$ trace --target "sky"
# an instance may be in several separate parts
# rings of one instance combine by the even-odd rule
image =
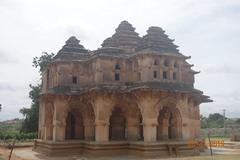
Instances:
[[[22,115],[18,111],[23,107],[30,107],[31,101],[28,95],[29,89],[29,84],[35,84],[40,83],[40,77],[37,69],[32,67],[32,63],[33,57],[40,56],[42,52],[57,53],[65,43],[70,36],[76,36],[87,49],[93,50],[99,48],[104,39],[112,35],[120,22],[126,20],[133,25],[138,33],[142,36],[146,34],[146,30],[151,26],[161,26],[166,32],[170,38],[175,39],[175,44],[179,46],[180,52],[185,55],[193,57],[188,62],[194,65],[193,69],[202,73],[196,75],[195,80],[195,87],[211,97],[215,101],[212,103],[200,104],[200,113],[206,116],[211,113],[222,113],[222,109],[226,109],[226,116],[234,118],[240,117],[240,37],[240,0],[170,0],[166,1],[158,0],[51,0],[0,0],[0,103],[3,109],[0,113],[0,121],[17,117],[22,119]]]

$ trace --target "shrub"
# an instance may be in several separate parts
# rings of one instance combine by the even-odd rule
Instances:
[[[31,140],[37,138],[37,133],[9,133],[5,132],[7,133],[0,133],[0,140],[6,140],[15,139],[19,141]]]

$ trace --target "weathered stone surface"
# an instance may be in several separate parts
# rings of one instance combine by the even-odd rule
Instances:
[[[143,36],[141,40],[137,49],[138,50],[145,49],[149,48],[156,51],[164,52],[168,52],[179,53],[178,46],[177,46],[174,44],[173,43],[174,40],[168,38],[167,34],[166,36],[164,29],[163,31],[162,28],[158,27],[149,27],[149,28],[147,31],[147,35]]]
[[[137,46],[140,40],[140,36],[139,38],[138,33],[135,32],[135,28],[133,28],[131,24],[126,21],[122,21],[119,25],[117,29],[116,28],[116,32],[112,37],[108,38],[103,42],[102,47],[116,47],[124,49],[128,52],[133,52]]]
[[[107,153],[114,147],[118,148],[120,153],[124,150],[131,152],[138,152],[134,149],[132,149],[128,142],[141,142],[140,149],[144,150],[148,148],[150,153],[154,154],[160,151],[168,152],[172,148],[168,142],[165,147],[159,144],[170,140],[174,142],[191,140],[199,136],[200,121],[199,120],[199,104],[212,101],[200,91],[194,88],[194,73],[191,69],[192,65],[189,65],[186,61],[187,58],[178,52],[177,48],[160,27],[150,27],[147,35],[143,37],[141,42],[133,26],[124,20],[116,30],[116,34],[104,41],[103,47],[95,51],[89,51],[84,48],[75,37],[70,37],[43,74],[43,88],[40,100],[39,127],[39,143],[36,143],[36,147],[44,151],[44,146],[52,147],[52,150],[56,150],[55,145],[59,147],[63,144],[69,146],[63,150],[87,148],[93,143],[92,147],[103,147],[102,152],[98,150],[99,153]],[[75,143],[68,140],[80,140],[87,143],[77,143],[75,148]],[[124,145],[117,143],[111,144],[114,141],[124,141]],[[110,144],[107,148],[106,143]],[[146,143],[151,146],[145,146]],[[158,149],[154,147],[155,143]]]

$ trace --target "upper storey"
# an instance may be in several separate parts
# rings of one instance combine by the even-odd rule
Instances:
[[[75,90],[71,93],[77,94],[83,91],[85,92],[93,89],[106,90],[119,90],[128,91],[141,88],[146,88],[177,92],[201,94],[203,93],[193,88],[195,71],[190,68],[193,66],[187,63],[186,59],[190,58],[180,54],[178,48],[160,27],[149,27],[145,36],[139,37],[132,25],[126,21],[123,21],[118,27],[113,35],[102,42],[102,47],[94,51],[87,50],[75,37],[70,37],[66,42],[62,49],[58,52],[53,61],[43,75],[43,93],[56,93],[56,91],[67,92],[67,91],[59,89],[69,87]]]

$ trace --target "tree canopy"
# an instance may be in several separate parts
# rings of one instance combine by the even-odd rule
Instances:
[[[54,56],[54,53],[48,54],[47,52],[43,52],[41,56],[39,57],[34,57],[33,60],[33,67],[38,68],[39,68],[40,75],[41,74],[42,74],[44,70],[45,70],[48,65],[52,60]]]
[[[39,84],[35,85],[29,84],[30,88],[29,97],[32,101],[30,108],[25,108],[25,107],[20,110],[20,114],[21,112],[25,118],[22,125],[21,132],[37,132],[38,128],[39,108],[39,97],[41,92],[42,84]],[[41,75],[42,75],[43,71],[47,68],[48,65],[52,60],[54,56],[54,54],[53,53],[49,54],[47,52],[43,52],[41,56],[33,58],[33,67],[38,68]]]
[[[224,116],[218,113],[212,113],[214,114],[209,114],[208,118],[205,117],[201,115],[200,117],[201,123],[201,128],[208,128],[206,127],[213,128],[222,128],[224,127]],[[228,119],[226,118],[225,118],[226,121]],[[207,125],[208,122],[208,127]]]

